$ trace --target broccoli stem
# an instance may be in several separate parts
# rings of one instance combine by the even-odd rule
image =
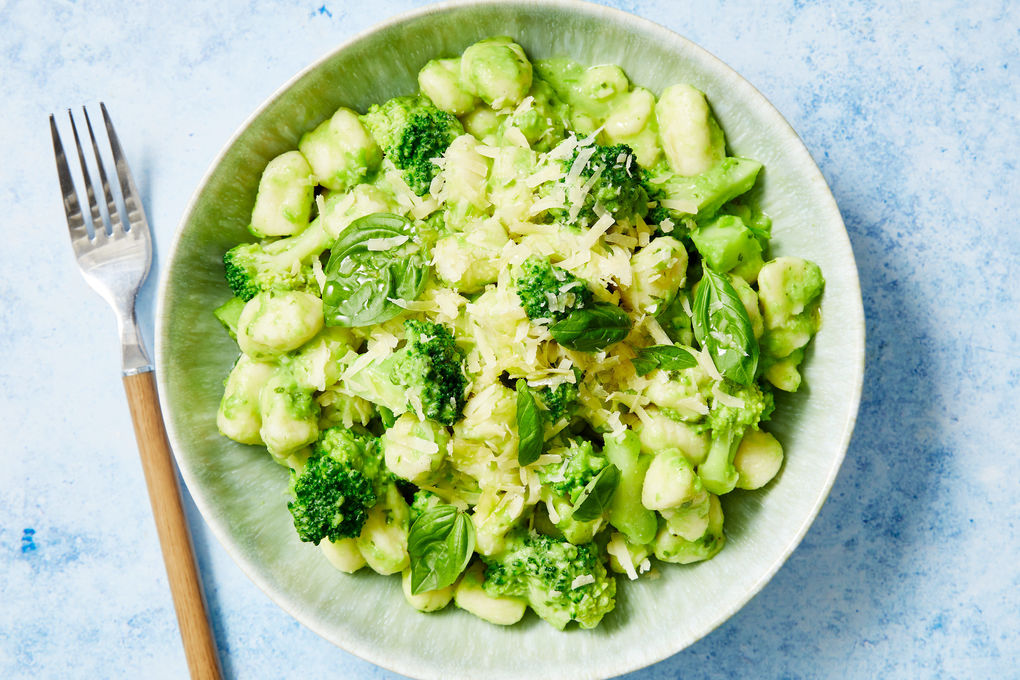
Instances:
[[[720,432],[713,432],[713,439],[706,460],[698,467],[697,472],[705,489],[714,494],[721,495],[728,493],[735,488],[739,475],[733,463],[735,455],[746,430],[742,428],[728,428]]]

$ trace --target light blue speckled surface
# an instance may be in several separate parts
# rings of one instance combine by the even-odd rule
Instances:
[[[1012,3],[935,2],[909,7],[868,3],[675,3],[664,0],[607,3],[661,22],[718,55],[757,86],[791,122],[819,163],[841,207],[858,259],[868,321],[868,369],[858,427],[833,493],[801,547],[759,595],[719,630],[667,661],[628,677],[638,680],[692,677],[824,678],[1017,677],[1020,660],[1020,547],[1017,533],[1020,463],[1015,437],[1020,376],[1017,218],[1011,205],[1020,193],[1019,6]],[[181,678],[186,671],[121,386],[112,314],[75,272],[64,229],[45,115],[67,106],[104,99],[116,121],[157,237],[153,273],[141,296],[140,316],[150,349],[160,249],[169,243],[191,193],[224,141],[260,102],[299,69],[357,31],[421,2],[378,0],[365,9],[343,2],[177,3],[173,10],[114,2],[0,2],[0,92],[4,94],[0,204],[5,208],[7,240],[0,257],[0,678]],[[228,677],[396,677],[339,650],[296,623],[253,586],[206,531],[193,506],[190,519]]]

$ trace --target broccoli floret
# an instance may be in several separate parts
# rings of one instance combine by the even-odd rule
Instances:
[[[404,323],[407,331],[407,345],[396,355],[392,370],[392,382],[411,388],[417,388],[423,411],[426,416],[446,425],[451,425],[460,418],[464,406],[467,381],[463,367],[464,351],[458,347],[451,332],[444,325],[422,321],[409,320]]]
[[[515,280],[516,293],[525,312],[530,320],[541,319],[555,321],[565,318],[571,311],[589,306],[592,301],[592,292],[585,282],[564,269],[552,265],[547,259],[532,255],[521,266],[521,271]]]
[[[726,393],[742,401],[744,405],[740,407],[724,405],[715,399],[703,426],[711,431],[711,444],[705,461],[697,467],[697,472],[706,490],[719,495],[732,491],[738,479],[738,473],[733,463],[734,457],[747,428],[758,429],[759,423],[769,419],[774,408],[774,399],[771,391],[764,391],[756,385],[740,386],[726,380],[721,386]]]
[[[564,461],[547,465],[539,470],[539,478],[541,482],[574,504],[587,484],[608,465],[607,459],[599,453],[596,453],[591,442],[583,439],[570,440],[568,447],[559,451]]]
[[[568,541],[522,531],[512,535],[503,551],[496,555],[483,558],[486,565],[484,588],[491,595],[524,597],[539,616],[561,630],[572,620],[576,620],[582,628],[594,628],[615,606],[616,580],[606,570],[596,544],[573,545]]]
[[[575,368],[576,383],[563,382],[555,386],[545,386],[535,393],[548,412],[549,420],[554,423],[558,422],[561,418],[572,415],[578,403],[578,385],[581,380],[581,372]]]
[[[462,125],[453,115],[437,108],[427,100],[409,97],[399,97],[370,108],[363,118],[363,123],[394,165],[402,171],[402,176],[414,193],[420,196],[428,192],[431,182],[440,169],[432,160],[441,157],[454,139],[464,133]]]
[[[324,539],[332,541],[359,536],[367,518],[368,510],[374,506],[380,493],[393,480],[382,462],[382,451],[377,439],[371,435],[358,433],[341,427],[333,427],[322,432],[309,459],[300,473],[292,472],[290,490],[295,499],[288,503],[300,540],[317,544]]]
[[[416,519],[422,514],[428,510],[436,506],[444,503],[443,499],[434,493],[425,489],[419,489],[414,492],[412,503],[410,505],[410,510],[409,523],[413,524]]]
[[[444,325],[424,321],[408,320],[404,323],[406,344],[392,354],[373,361],[360,371],[344,379],[347,390],[399,415],[411,410],[417,413],[420,408],[423,415],[445,425],[451,425],[461,417],[464,405],[467,380],[464,370],[464,351],[458,346],[451,332]]]
[[[318,290],[311,268],[312,260],[332,245],[332,239],[321,220],[317,219],[300,234],[269,242],[240,244],[227,251],[223,257],[226,281],[235,295],[246,302],[262,291],[275,290]]]
[[[617,220],[638,216],[643,217],[648,213],[648,196],[645,186],[644,175],[630,147],[624,144],[604,146],[598,144],[575,151],[569,159],[564,160],[564,171],[568,173],[581,154],[587,155],[589,149],[594,150],[580,172],[580,183],[590,188],[585,192],[579,209],[573,204],[570,188],[567,189],[568,207],[552,209],[548,212],[554,219],[570,226],[589,226],[597,220],[599,210],[603,209],[611,214]],[[560,183],[567,182],[566,176]]]
[[[768,422],[775,407],[773,394],[755,385],[747,386],[739,385],[730,381],[726,381],[720,385],[723,392],[743,401],[744,407],[727,406],[715,401],[706,419],[705,425],[714,432],[720,432],[728,429],[752,427],[757,428],[759,422]]]

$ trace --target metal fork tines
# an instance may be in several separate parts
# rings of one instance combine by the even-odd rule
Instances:
[[[138,290],[148,274],[151,262],[151,236],[139,195],[105,105],[99,103],[115,171],[113,177],[123,201],[123,211],[117,204],[87,109],[82,109],[92,149],[93,164],[97,171],[103,204],[99,203],[74,116],[69,109],[68,114],[81,168],[81,175],[92,228],[90,236],[69,165],[61,141],[54,115],[49,115],[59,180],[72,244],[78,266],[89,285],[116,310],[123,349],[123,375],[152,371],[152,366],[136,324],[135,301]]]

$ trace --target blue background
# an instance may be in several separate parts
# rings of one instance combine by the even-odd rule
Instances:
[[[1017,226],[1020,4],[1005,2],[681,2],[622,1],[607,3],[661,22],[722,58],[762,91],[798,130],[834,191],[857,255],[868,322],[867,374],[856,433],[830,498],[800,548],[758,596],[718,630],[669,660],[629,676],[635,680],[687,677],[827,678],[1018,677],[1020,664],[1018,390],[1020,375]],[[120,381],[114,318],[73,267],[54,171],[46,114],[103,98],[112,112],[145,200],[156,240],[154,271],[140,298],[139,314],[150,349],[159,266],[191,193],[220,147],[258,104],[294,73],[351,35],[418,3],[407,0],[135,3],[0,1],[0,149],[0,202],[4,234],[0,259],[0,677],[180,678],[186,670]],[[188,500],[197,549],[227,676],[247,678],[318,677],[395,677],[332,646],[299,625],[252,585],[212,537]]]

